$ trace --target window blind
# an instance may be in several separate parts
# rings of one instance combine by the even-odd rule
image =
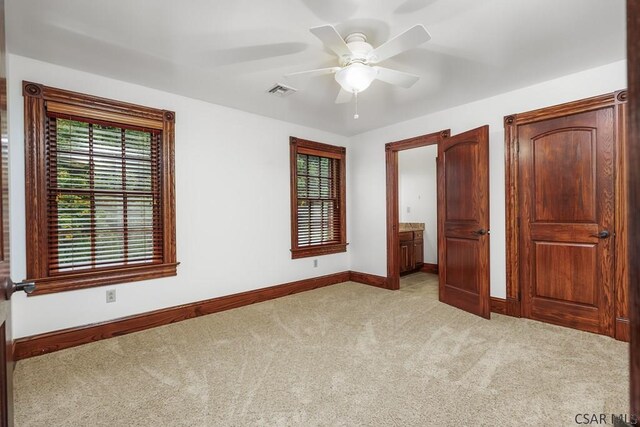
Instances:
[[[340,220],[340,159],[297,153],[297,170],[297,242],[299,247],[305,247],[317,245],[337,243],[341,243]]]
[[[48,212],[48,257],[49,273],[53,275],[101,268],[136,265],[162,262],[161,162],[160,155],[161,133],[157,130],[120,126],[102,122],[50,114],[46,121],[46,161]]]

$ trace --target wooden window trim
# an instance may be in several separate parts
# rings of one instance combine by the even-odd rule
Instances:
[[[325,255],[336,253],[345,252],[348,244],[346,241],[346,148],[307,140],[294,137],[290,137],[290,143],[291,213],[291,255],[292,259]],[[297,183],[297,154],[307,154],[324,157],[332,158],[340,160],[340,243],[324,244],[300,247],[298,246]]]
[[[176,113],[54,88],[23,80],[25,149],[26,243],[27,279],[36,283],[37,289],[32,295],[44,294],[119,283],[173,276],[177,275],[175,208],[174,150]],[[160,130],[162,135],[161,155],[162,159],[161,197],[162,203],[163,258],[160,264],[112,267],[74,273],[50,275],[48,263],[47,221],[46,144],[45,123],[48,112],[145,128]]]

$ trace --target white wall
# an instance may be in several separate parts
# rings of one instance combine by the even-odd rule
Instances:
[[[350,178],[350,245],[352,270],[386,276],[385,191],[385,143],[400,140],[449,128],[455,134],[487,124],[490,124],[490,157],[491,295],[504,298],[506,294],[505,251],[505,232],[504,145],[503,116],[606,93],[626,87],[626,61],[621,61],[532,86],[435,113],[394,125],[355,136],[350,140],[351,160],[348,165]]]
[[[424,242],[424,262],[433,264],[437,264],[437,174],[436,161],[438,150],[437,144],[400,151],[398,155],[398,202],[400,222],[417,222],[425,223]]]
[[[320,256],[318,268],[313,268],[312,259],[290,260],[289,135],[345,146],[347,138],[163,92],[9,54],[8,63],[10,141],[11,263],[13,281],[26,278],[25,253],[25,227],[23,117],[22,79],[51,86],[176,111],[176,194],[178,273],[177,277],[30,297],[18,293],[13,299],[14,338],[107,320],[157,309],[349,269],[349,253]],[[105,304],[105,290],[117,288],[117,302]]]
[[[176,193],[178,258],[181,263],[177,277],[30,297],[20,293],[13,298],[14,337],[20,337],[103,321],[152,310],[350,269],[385,276],[386,266],[384,143],[448,128],[457,133],[486,124],[490,124],[491,240],[491,294],[503,298],[505,294],[504,193],[504,150],[502,116],[612,91],[626,86],[626,62],[619,62],[461,106],[349,138],[254,115],[196,100],[9,54],[8,62],[10,146],[11,254],[12,277],[15,282],[25,278],[24,169],[22,79],[81,92],[176,111]],[[290,260],[289,164],[288,139],[289,135],[347,146],[348,253],[319,257],[319,268],[313,268],[312,259]],[[117,303],[105,304],[105,289],[117,288]]]

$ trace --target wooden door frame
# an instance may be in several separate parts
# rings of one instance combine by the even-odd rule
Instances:
[[[386,288],[393,290],[398,290],[400,274],[399,269],[399,237],[397,232],[399,228],[398,173],[398,152],[400,151],[432,145],[436,145],[445,138],[450,137],[450,130],[446,129],[441,131],[385,144],[386,170],[386,204],[387,208],[386,217],[387,255],[387,279]]]
[[[628,219],[628,237],[627,260],[629,268],[630,353],[630,413],[640,417],[640,263],[630,261],[637,260],[640,256],[640,218],[636,215],[630,215]],[[627,158],[628,164],[640,165],[640,0],[627,0],[627,61],[628,71],[628,154]],[[628,206],[629,212],[640,212],[640,168],[634,167],[627,169],[626,179],[629,189]]]
[[[520,192],[519,183],[519,150],[517,136],[517,126],[526,124],[610,107],[614,108],[615,158],[615,218],[614,235],[620,237],[615,239],[614,308],[615,330],[611,332],[618,340],[629,341],[628,305],[626,296],[628,285],[627,256],[627,241],[623,237],[627,232],[627,180],[625,180],[627,153],[626,131],[625,133],[627,90],[621,90],[612,93],[517,114],[509,115],[504,118],[505,133],[506,241],[506,283],[507,287],[506,310],[508,315],[522,317],[521,302],[522,284],[520,278],[519,250],[520,252],[519,203]]]

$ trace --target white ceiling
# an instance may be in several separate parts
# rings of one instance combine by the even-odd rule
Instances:
[[[7,0],[8,46],[10,52],[267,116],[347,135],[351,135],[478,99],[625,58],[625,0],[187,0]],[[377,81],[359,97],[360,119],[353,120],[353,104],[334,105],[339,86],[329,75],[302,82],[283,79],[285,73],[336,65],[335,58],[307,29],[327,23],[334,24],[342,36],[354,31],[364,32],[374,47],[413,25],[424,24],[433,36],[431,42],[386,61],[381,65],[417,74],[423,78],[409,90]],[[299,88],[296,94],[282,98],[265,93],[277,81]]]

